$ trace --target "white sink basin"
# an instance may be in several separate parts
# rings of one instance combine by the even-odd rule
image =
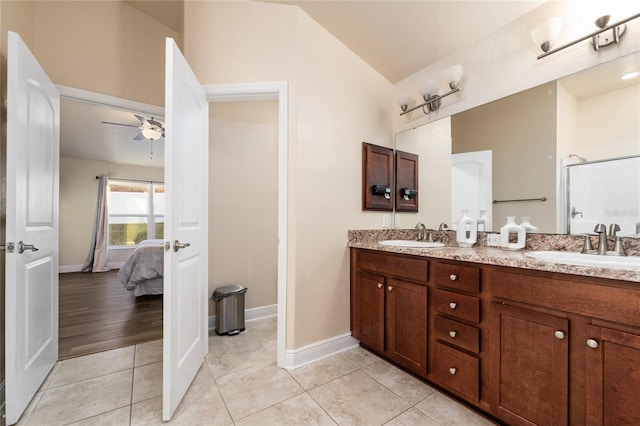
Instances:
[[[603,255],[585,254],[573,252],[551,251],[536,251],[532,252],[524,252],[525,256],[539,260],[549,262],[574,265],[613,268],[618,268],[636,270],[640,271],[640,257],[624,256],[609,256]]]
[[[390,246],[402,247],[419,248],[430,248],[443,247],[445,243],[437,242],[432,242],[409,240],[383,240],[378,242],[380,244]]]

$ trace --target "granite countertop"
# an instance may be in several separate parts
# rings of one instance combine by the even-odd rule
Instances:
[[[445,243],[445,247],[433,248],[414,248],[380,245],[377,241],[385,239],[416,239],[395,233],[391,235],[381,235],[379,231],[370,231],[370,235],[365,231],[349,231],[349,247],[429,257],[437,259],[443,259],[470,262],[483,264],[518,268],[576,275],[636,282],[640,283],[640,270],[605,267],[582,266],[548,262],[528,257],[523,254],[528,250],[519,250],[515,251],[481,245],[470,248],[463,248],[457,247],[450,237],[451,232],[444,234],[438,234],[437,240]],[[557,246],[553,246],[546,250],[557,250]],[[541,250],[541,248],[533,248],[533,250]]]

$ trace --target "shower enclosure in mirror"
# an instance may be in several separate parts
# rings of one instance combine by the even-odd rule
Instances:
[[[402,228],[411,228],[419,221],[434,229],[440,222],[455,223],[460,215],[459,207],[451,207],[456,195],[452,190],[452,155],[469,152],[492,151],[492,217],[494,231],[501,226],[508,216],[531,217],[530,222],[544,233],[593,232],[587,226],[568,228],[570,211],[564,169],[572,165],[640,155],[640,77],[621,80],[622,75],[634,69],[640,70],[640,51],[578,73],[419,127],[397,134],[394,148],[421,155],[420,178],[421,196],[418,214],[396,213],[395,221]],[[616,218],[606,213],[624,209],[631,224],[640,222],[640,206],[618,206],[614,199],[610,199],[602,213],[589,216],[589,220],[608,225]],[[606,172],[608,187],[621,189],[626,203],[633,199],[628,175]],[[586,194],[597,199],[592,181]],[[634,234],[636,229],[624,229],[623,234]],[[631,175],[639,169],[637,164],[631,166]],[[619,190],[609,189],[607,194],[615,194]],[[595,178],[599,185],[605,180]]]

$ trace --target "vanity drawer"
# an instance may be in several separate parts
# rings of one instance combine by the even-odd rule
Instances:
[[[428,263],[426,259],[377,252],[359,250],[357,253],[357,264],[358,268],[389,275],[421,281],[427,281]]]
[[[479,359],[440,343],[435,343],[430,354],[430,371],[433,375],[436,381],[474,400],[479,400]]]
[[[472,352],[479,353],[480,330],[478,328],[471,326],[437,315],[434,317],[434,333],[436,338]]]
[[[479,298],[439,289],[435,289],[434,298],[434,304],[436,311],[447,315],[473,322],[478,323],[480,322],[480,302]]]
[[[443,263],[432,263],[432,278],[438,287],[446,287],[476,294],[480,292],[480,269],[475,267]]]

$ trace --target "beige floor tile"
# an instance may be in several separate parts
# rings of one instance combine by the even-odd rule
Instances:
[[[134,346],[130,346],[117,349],[75,358],[67,359],[60,362],[46,389],[50,389],[56,387],[97,377],[132,368],[134,357]]]
[[[134,366],[137,367],[162,361],[163,351],[163,340],[159,339],[161,340],[157,340],[136,345],[135,348],[135,359]]]
[[[436,390],[389,363],[381,359],[377,359],[376,361],[361,369],[374,379],[379,382],[406,401],[411,405],[413,405],[437,391]]]
[[[201,368],[181,403],[176,410],[169,424],[192,425],[207,425],[218,426],[229,425],[233,423],[213,378],[206,366]],[[131,425],[162,425],[162,397],[157,397],[134,404],[132,410]]]
[[[411,408],[391,420],[384,425],[387,426],[414,426],[418,425],[423,426],[440,426],[439,424],[425,414],[415,408]]]
[[[276,354],[269,351],[257,341],[252,340],[252,343],[244,343],[236,347],[223,349],[218,350],[218,356],[214,353],[209,353],[205,359],[214,377],[219,377],[251,368],[269,365],[276,361]]]
[[[463,424],[469,426],[484,426],[493,425],[493,423],[468,408],[448,397],[438,392],[436,392],[414,406],[416,408],[426,414],[442,426],[455,426]]]
[[[306,393],[304,393],[265,409],[235,422],[235,426],[263,426],[267,425],[290,426],[306,425],[331,426],[336,424],[324,410]]]
[[[51,381],[55,375],[59,367],[61,362],[56,362],[56,363],[49,373],[40,387],[39,391],[43,391],[48,388]]]
[[[209,341],[209,354],[216,356],[238,356],[245,352],[253,351],[262,348],[262,346],[256,338],[246,334],[241,334],[233,336],[210,336]]]
[[[162,395],[162,389],[163,385],[162,376],[162,362],[159,362],[142,366],[134,369],[133,386],[133,395],[132,402],[134,403]]]
[[[130,369],[67,385],[45,390],[35,409],[25,424],[30,425],[58,425],[70,423],[85,419],[129,405],[131,400],[131,391],[133,370]]]
[[[300,385],[306,390],[312,389],[355,371],[357,367],[349,361],[347,357],[342,354],[338,354],[302,367],[289,372]]]
[[[380,425],[388,421],[409,408],[408,403],[400,398],[360,370],[314,389],[309,392],[316,402],[327,411],[334,421],[341,425]]]
[[[125,406],[125,407],[105,413],[74,423],[70,424],[70,426],[119,426],[128,425],[130,421],[130,406]]]
[[[291,377],[285,370],[279,368],[274,364],[266,366],[252,368],[236,373],[232,373],[216,379],[218,386],[231,415],[233,419],[237,420],[295,396],[304,391]]]
[[[346,351],[342,352],[347,359],[357,367],[361,368],[366,366],[380,359],[380,358],[367,350],[359,346],[353,348]]]

